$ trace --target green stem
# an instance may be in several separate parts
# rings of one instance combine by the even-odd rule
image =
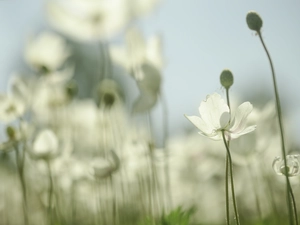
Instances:
[[[252,172],[251,168],[251,164],[247,165],[247,168],[251,179],[255,198],[256,207],[259,217],[261,225],[262,223],[263,225],[263,220],[262,213],[261,209],[260,204],[258,193],[257,187],[256,182],[257,184],[255,177]]]
[[[52,212],[53,196],[53,178],[51,170],[50,162],[47,159],[46,163],[48,171],[49,186],[48,195],[48,219],[49,225],[52,225],[52,218],[53,220],[52,216]]]
[[[226,198],[226,215],[227,225],[231,224],[230,223],[230,216],[229,199],[229,185],[228,181],[229,169],[229,159],[227,151],[226,153],[226,159],[225,176],[225,192]],[[226,88],[226,94],[227,104],[230,111],[230,105],[229,92],[229,88]],[[228,139],[227,145],[229,146],[230,143]]]
[[[278,121],[280,132],[281,144],[282,156],[284,160],[285,171],[286,183],[288,205],[289,217],[290,224],[292,225],[294,224],[291,199],[289,195],[293,196],[288,175],[288,170],[287,163],[285,146],[284,135],[282,117],[280,101],[279,96],[276,79],[275,75],[275,71],[273,65],[270,55],[264,42],[260,31],[257,32],[264,49],[266,53],[271,67],[273,84],[275,96],[276,104],[276,108],[278,116]],[[297,212],[295,211],[294,212],[294,216],[297,217]],[[294,209],[295,210],[296,206]]]
[[[238,225],[240,225],[239,217],[237,209],[236,199],[235,199],[234,182],[233,178],[232,161],[230,152],[225,136],[225,130],[222,130],[222,135],[225,147],[226,147],[226,149],[229,161],[230,176],[231,182],[231,187],[233,203],[234,210],[236,223]]]
[[[19,149],[17,145],[14,145],[15,150],[16,154],[16,161],[18,173],[19,178],[21,185],[23,201],[23,208],[24,220],[24,224],[27,225],[29,224],[28,219],[27,202],[27,191],[24,174],[24,168],[25,156],[25,152],[23,151],[20,156],[20,154]]]
[[[226,204],[226,224],[229,225],[230,225],[230,218],[229,201],[229,192],[228,185],[229,187],[228,180],[228,175],[229,169],[228,171],[229,165],[228,166],[229,162],[229,158],[227,152],[226,154],[226,158],[225,175],[225,188]]]
[[[298,219],[297,212],[297,208],[294,196],[293,191],[289,182],[289,192],[292,203],[293,208],[294,212],[294,217],[296,225],[298,225]]]
[[[170,182],[170,178],[169,159],[169,150],[167,145],[168,135],[169,137],[168,128],[169,128],[168,123],[168,109],[166,99],[162,93],[160,97],[161,99],[163,118],[163,139],[164,155],[165,161],[164,168],[166,187],[167,204],[166,205],[167,207],[168,205],[171,209],[173,204],[172,201],[172,194]]]

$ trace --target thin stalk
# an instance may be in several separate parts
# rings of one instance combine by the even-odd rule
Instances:
[[[234,210],[236,223],[238,225],[240,225],[239,217],[237,209],[236,199],[235,199],[234,182],[233,178],[232,161],[230,152],[225,136],[225,130],[222,130],[222,135],[225,147],[228,155],[229,163],[230,174],[231,182],[231,187],[233,203]]]
[[[52,216],[52,212],[53,196],[53,178],[51,170],[51,168],[49,160],[46,160],[46,163],[48,171],[49,186],[48,195],[48,219],[49,225],[52,225],[52,218],[53,220]]]
[[[226,219],[227,225],[231,224],[230,223],[230,216],[229,199],[229,185],[228,181],[229,169],[229,157],[227,151],[226,153],[226,158],[225,175],[225,185],[226,207]],[[226,88],[226,94],[227,104],[230,111],[230,105],[229,92],[229,88]],[[230,145],[229,139],[227,143],[229,147],[229,143]]]
[[[168,131],[169,127],[168,118],[168,109],[166,99],[162,93],[161,92],[161,97],[160,95],[162,107],[163,121],[163,138],[164,156],[165,160],[164,169],[165,178],[166,188],[167,203],[166,206],[169,206],[171,209],[173,204],[172,199],[172,194],[170,182],[170,178],[169,159],[169,150],[167,144],[168,137],[169,135]]]
[[[27,225],[29,224],[28,220],[27,201],[27,191],[24,174],[24,168],[25,156],[25,152],[23,151],[20,156],[20,154],[19,149],[17,145],[14,145],[15,150],[16,154],[16,161],[18,173],[19,179],[21,184],[23,203],[23,208],[24,220],[24,224]]]
[[[293,192],[292,188],[289,182],[289,189],[290,197],[291,199],[294,212],[294,217],[296,225],[298,225],[298,219],[297,212],[297,208]]]
[[[251,168],[251,164],[249,164],[248,166],[247,164],[247,169],[249,173],[252,183],[255,199],[256,206],[260,221],[260,223],[263,223],[262,211],[261,210],[258,194],[258,190],[257,189],[255,177],[252,172]]]
[[[296,206],[295,200],[294,200],[292,192],[292,188],[291,188],[289,179],[288,174],[288,170],[286,156],[283,125],[282,118],[281,108],[279,96],[275,74],[275,72],[271,58],[266,46],[264,42],[260,31],[257,31],[258,35],[265,51],[267,55],[270,65],[272,73],[272,77],[274,90],[276,103],[276,108],[278,116],[278,121],[280,132],[281,144],[282,156],[284,160],[286,182],[286,184],[288,204],[289,218],[290,224],[292,225],[294,224],[292,207],[293,203],[291,202],[291,198],[292,198],[295,205]],[[296,207],[294,207],[294,216],[296,219],[297,215],[297,212],[295,211]],[[289,195],[292,195],[290,199]],[[295,224],[298,225],[298,222]]]
[[[228,182],[228,178],[229,158],[227,152],[226,154],[226,158],[225,175],[225,188],[226,204],[225,206],[226,210],[226,224],[229,225],[230,225],[230,218],[229,201],[229,190],[228,186],[229,186]]]

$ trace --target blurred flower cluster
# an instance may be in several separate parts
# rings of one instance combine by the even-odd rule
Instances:
[[[168,137],[167,115],[160,129],[164,130],[163,145],[159,147],[155,139],[151,114],[153,108],[159,106],[166,116],[166,107],[162,92],[163,71],[166,63],[163,54],[162,38],[159,34],[145,38],[142,31],[135,23],[156,8],[160,0],[48,0],[46,4],[47,17],[53,30],[42,31],[28,38],[24,48],[25,71],[15,73],[10,77],[7,92],[0,95],[0,120],[3,132],[0,147],[0,224],[27,225],[66,225],[93,224],[102,225],[183,224],[224,224],[223,169],[225,152],[220,150],[221,142],[213,143],[202,135],[218,141],[222,139],[222,130],[226,130],[226,138],[231,141],[232,158],[237,179],[236,192],[242,219],[252,216],[249,224],[259,218],[257,211],[261,213],[261,219],[268,219],[278,215],[283,209],[280,196],[283,192],[281,176],[275,177],[272,165],[278,175],[284,174],[282,158],[278,158],[273,162],[274,156],[279,153],[278,130],[274,124],[276,107],[270,103],[261,108],[254,108],[248,101],[238,107],[234,115],[229,115],[229,109],[219,94],[213,94],[199,106],[200,117],[186,117],[200,129],[201,136],[188,131],[183,135]],[[290,176],[295,176],[292,185],[298,185],[299,155],[292,155],[288,158]],[[77,49],[90,47],[89,55]],[[213,108],[213,117],[206,112]],[[157,218],[169,223],[157,223]],[[174,218],[183,223],[170,222]],[[290,150],[296,150],[294,146],[290,146]]]

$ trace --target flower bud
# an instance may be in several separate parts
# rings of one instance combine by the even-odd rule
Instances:
[[[65,87],[67,96],[71,99],[72,99],[77,95],[78,91],[78,87],[77,83],[73,80],[72,80],[68,82]]]
[[[249,11],[246,17],[246,20],[249,28],[252,30],[259,32],[263,24],[263,22],[261,18],[258,13],[257,13],[254,11]]]
[[[220,80],[221,84],[225,89],[229,89],[232,85],[234,80],[233,77],[233,75],[231,71],[227,69],[226,69],[224,70],[223,70],[220,76]]]
[[[15,139],[15,133],[16,133],[14,128],[10,126],[9,125],[6,129],[6,133],[10,140]]]

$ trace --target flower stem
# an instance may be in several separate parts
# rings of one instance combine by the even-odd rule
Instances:
[[[231,187],[233,203],[234,210],[236,223],[238,225],[240,225],[239,216],[238,214],[236,201],[235,197],[234,182],[233,178],[232,161],[230,152],[225,136],[225,130],[222,130],[222,135],[225,147],[226,147],[227,154],[229,161],[230,176],[231,182]]]
[[[260,31],[257,32],[264,49],[266,53],[271,67],[273,83],[275,96],[276,104],[276,108],[278,116],[278,121],[280,132],[281,144],[282,156],[284,160],[285,172],[286,182],[287,196],[289,216],[289,220],[291,225],[294,224],[292,208],[293,202],[292,204],[291,199],[292,197],[294,204],[294,216],[297,221],[297,217],[296,204],[293,195],[293,194],[288,175],[288,170],[287,163],[285,146],[284,135],[282,119],[281,107],[280,102],[275,73],[272,61],[270,55],[264,42]],[[298,221],[296,224],[298,225]],[[291,198],[290,197],[291,194]]]
[[[226,204],[226,224],[229,225],[230,225],[230,220],[229,203],[229,196],[228,181],[228,177],[229,159],[227,152],[226,154],[226,158],[225,175],[225,188]]]
[[[48,219],[49,225],[52,225],[52,209],[53,193],[53,179],[51,169],[50,163],[47,159],[46,163],[48,172],[49,185],[48,196]]]
[[[166,190],[167,202],[166,206],[172,208],[173,203],[172,202],[172,195],[170,182],[170,178],[169,159],[169,150],[167,145],[168,135],[168,127],[169,129],[168,122],[168,109],[166,99],[162,93],[161,92],[161,97],[160,95],[162,107],[163,121],[163,137],[164,157],[165,161],[164,168],[165,178]]]
[[[229,186],[228,182],[229,168],[229,159],[227,151],[226,153],[226,158],[225,175],[225,184],[226,206],[226,217],[227,225],[231,224],[230,223],[230,217],[229,200]],[[227,104],[230,111],[230,105],[229,92],[229,88],[226,88],[226,96]],[[227,145],[229,146],[230,143],[228,139]]]
[[[24,170],[25,152],[23,151],[20,156],[20,154],[19,149],[17,145],[14,145],[15,150],[16,154],[16,161],[18,173],[19,179],[21,184],[23,201],[23,208],[24,220],[24,224],[27,225],[29,224],[28,220],[27,205],[27,193],[25,179],[24,174]]]

